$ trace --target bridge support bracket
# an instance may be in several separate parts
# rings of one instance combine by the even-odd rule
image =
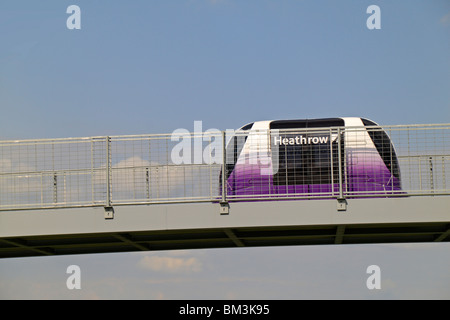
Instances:
[[[107,206],[109,207],[104,207],[104,218],[107,219],[114,219],[114,208],[111,206]]]
[[[227,215],[229,214],[229,210],[230,206],[229,206],[228,202],[220,202],[220,214],[223,215]]]
[[[337,201],[337,211],[346,211],[347,209],[347,202],[345,198],[338,198]]]

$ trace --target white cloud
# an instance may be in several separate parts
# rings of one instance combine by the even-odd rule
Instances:
[[[176,257],[150,256],[144,256],[138,263],[138,267],[145,269],[158,272],[175,273],[189,273],[200,272],[202,269],[202,264],[197,258],[193,257],[186,258]]]
[[[172,256],[181,256],[200,255],[204,255],[204,251],[188,250],[178,249],[180,250],[167,251],[167,255]]]
[[[449,12],[440,19],[440,23],[445,26],[446,26],[450,25],[450,12]]]
[[[208,165],[201,166],[195,165],[180,165],[160,164],[154,161],[150,162],[137,156],[134,156],[123,160],[112,166],[112,185],[113,199],[118,200],[124,199],[129,200],[137,199],[157,201],[166,199],[200,197],[205,198],[212,197],[211,192],[215,196],[218,192],[218,171],[215,167],[213,171]],[[99,172],[95,180],[104,183],[105,179],[105,172]]]

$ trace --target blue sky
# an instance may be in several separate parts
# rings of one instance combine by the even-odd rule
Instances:
[[[2,0],[0,4],[0,139],[53,138],[126,134],[169,133],[178,128],[193,129],[194,120],[203,120],[203,128],[232,129],[256,120],[350,116],[364,116],[381,124],[450,123],[450,2],[446,0],[418,1],[242,0],[105,1],[49,1]],[[0,298],[191,298],[314,298],[348,298],[450,298],[450,286],[448,244],[422,245],[338,246],[208,250],[0,260]],[[386,269],[385,289],[378,293],[369,292],[365,286],[365,266],[376,263]],[[65,267],[78,263],[86,273],[85,288],[79,292],[69,292],[65,286]],[[66,8],[73,3],[81,7],[81,30],[68,30]],[[368,30],[366,8],[373,4],[381,7],[381,30]],[[175,270],[153,268],[155,261],[178,261],[179,268]],[[227,260],[236,263],[226,269]],[[112,267],[104,274],[105,266]]]
[[[75,1],[81,9],[81,30],[68,30],[66,9],[74,1],[3,1],[0,5],[1,50],[0,55],[0,102],[4,115],[0,120],[0,138],[34,138],[171,132],[179,127],[192,130],[193,120],[202,120],[206,128],[229,129],[255,120],[341,116],[364,116],[383,124],[400,124],[445,122],[450,119],[449,61],[450,5],[447,1],[308,1],[289,0],[283,1],[177,0],[173,1],[133,1],[129,3],[98,1]],[[381,30],[368,30],[366,8],[377,3],[381,9]]]

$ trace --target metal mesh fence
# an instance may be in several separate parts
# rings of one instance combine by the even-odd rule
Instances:
[[[397,128],[386,128],[386,132],[390,135],[396,148],[400,165],[403,189],[412,194],[448,194],[450,189],[450,125],[431,125],[429,126],[405,126]]]
[[[35,140],[17,141],[6,141],[0,142],[0,208],[30,208],[46,206],[58,206],[92,204],[103,204],[106,191],[105,177],[106,177],[105,150],[106,140],[101,138],[79,138],[77,139]]]
[[[332,128],[240,131],[232,135],[217,131],[197,133],[182,132],[169,134],[12,141],[0,141],[0,210],[86,206],[109,206],[113,205],[208,201],[229,201],[295,198],[321,198],[432,195],[450,194],[450,124],[436,125],[341,127]]]
[[[218,191],[220,164],[211,161],[211,154],[208,149],[211,143],[206,143],[220,137],[220,133],[215,135],[203,133],[193,134],[186,133],[179,136],[165,135],[115,137],[111,139],[111,203],[149,203],[183,201],[210,201],[217,197]]]

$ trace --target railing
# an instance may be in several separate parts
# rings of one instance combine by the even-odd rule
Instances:
[[[235,134],[242,143],[232,147],[233,138],[224,132],[170,134],[8,141],[0,141],[0,210],[9,210],[93,206],[110,206],[132,204],[258,200],[304,199],[407,196],[426,195],[450,195],[450,124],[406,125],[398,126],[337,128],[260,132],[240,132]],[[382,140],[384,153],[381,158],[374,159],[374,144],[370,145],[370,132],[376,133],[382,130],[387,133],[392,142]],[[395,156],[400,166],[381,173],[385,182],[378,183],[369,170],[380,170],[383,161],[394,166]],[[302,145],[301,151],[288,151],[290,140],[295,146]],[[395,181],[398,168],[400,172],[401,191]],[[256,164],[260,173],[255,175],[249,164]],[[239,158],[247,153],[248,159]],[[295,139],[282,141],[287,137]],[[228,148],[223,142],[229,141]]]

